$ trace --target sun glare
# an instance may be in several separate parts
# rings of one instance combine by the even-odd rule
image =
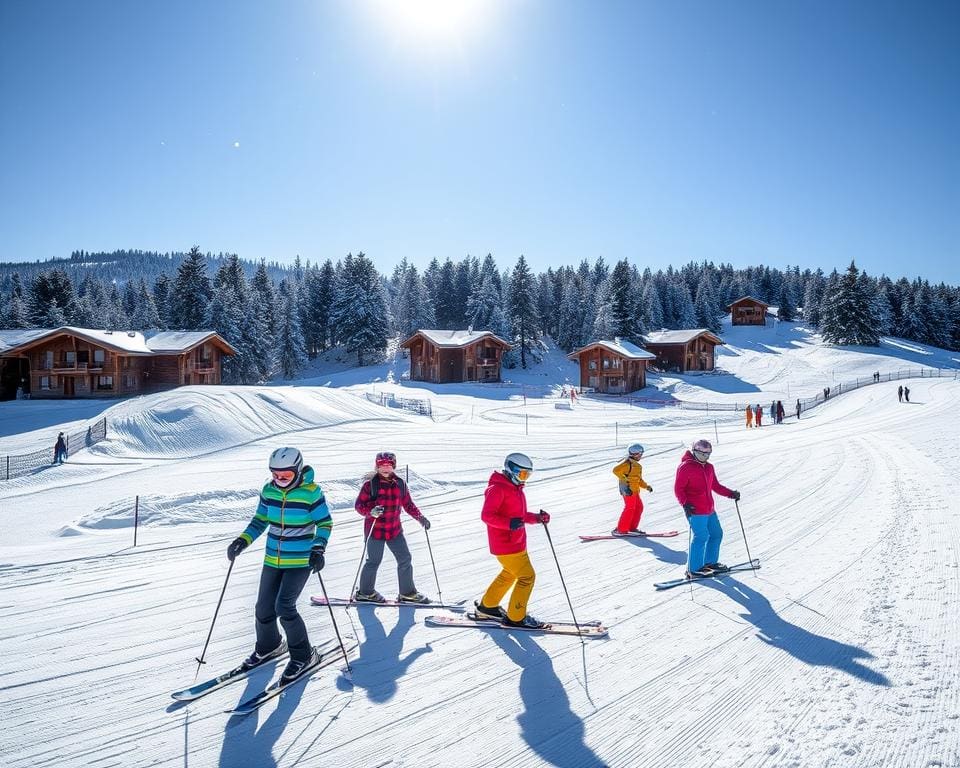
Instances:
[[[413,43],[443,46],[457,44],[484,23],[491,10],[494,0],[375,0],[371,5],[372,12],[387,29],[398,37]]]

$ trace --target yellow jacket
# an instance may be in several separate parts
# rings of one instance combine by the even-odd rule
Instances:
[[[611,470],[618,478],[620,482],[620,493],[623,495],[632,495],[638,492],[640,488],[651,490],[651,487],[643,480],[642,473],[642,467],[640,463],[628,457]]]

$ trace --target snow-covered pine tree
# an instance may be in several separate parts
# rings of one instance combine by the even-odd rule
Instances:
[[[803,318],[805,322],[814,327],[818,327],[820,323],[822,298],[826,282],[822,270],[818,269],[810,278],[807,282],[804,292],[803,301]]]
[[[499,275],[494,271],[485,273],[481,271],[482,276],[480,283],[468,299],[467,308],[467,315],[468,325],[476,330],[492,330],[491,323],[494,312],[503,306],[503,301],[498,287]]]
[[[332,320],[337,330],[337,340],[347,351],[357,354],[360,367],[371,360],[368,354],[381,355],[386,350],[389,325],[386,304],[381,279],[374,265],[361,251],[355,258],[350,253],[343,261],[332,311]]]
[[[516,264],[510,278],[510,289],[508,309],[512,332],[512,341],[518,348],[521,368],[527,368],[527,358],[531,357],[535,362],[542,358],[539,330],[540,324],[537,315],[537,297],[536,282],[522,254]]]
[[[708,270],[704,269],[697,285],[696,300],[694,307],[695,327],[708,329],[714,333],[720,333],[722,329],[721,321],[722,313],[719,301],[716,296],[716,291],[711,274]]]
[[[650,330],[659,330],[665,327],[663,306],[655,278],[651,277],[644,281],[644,285],[642,289],[641,312],[644,328]]]
[[[162,272],[155,279],[153,287],[153,297],[159,319],[158,326],[161,330],[169,328],[169,303],[170,281],[166,273]]]
[[[852,261],[845,274],[840,278],[835,287],[826,291],[821,309],[821,334],[826,342],[833,344],[875,346],[879,344],[878,321],[874,313],[872,293],[867,290],[867,286],[860,278],[860,272]]]
[[[643,340],[643,329],[641,316],[639,310],[639,287],[635,282],[634,275],[626,258],[616,264],[609,277],[607,291],[609,302],[612,336],[597,337],[608,339],[618,337],[640,345]]]
[[[285,279],[281,282],[278,294],[280,309],[277,319],[278,324],[277,335],[277,348],[280,371],[284,379],[292,379],[307,363],[307,356],[300,324],[300,315],[297,305],[297,288],[289,280]]]
[[[778,301],[778,316],[779,320],[790,322],[794,320],[795,312],[790,286],[786,280],[781,283]]]
[[[613,311],[610,295],[611,285],[609,280],[604,280],[595,293],[592,320],[589,329],[585,335],[587,344],[599,340],[611,340],[615,334]]]
[[[556,340],[559,347],[566,352],[570,352],[583,345],[584,301],[579,277],[575,273],[571,273],[566,283],[560,307],[558,332]]]
[[[451,259],[447,258],[440,269],[433,296],[437,325],[439,329],[454,330],[463,326],[462,318],[463,308],[457,306],[455,278],[455,267]]]
[[[170,327],[185,330],[202,330],[207,314],[207,306],[212,296],[212,288],[207,273],[207,259],[197,246],[193,246],[178,268],[176,276],[173,282],[169,298]]]
[[[9,299],[5,306],[5,315],[3,319],[3,327],[9,329],[22,329],[30,327],[30,320],[26,304],[24,300],[21,281],[19,273],[14,273],[12,277],[12,282]]]
[[[130,329],[142,331],[159,328],[159,316],[154,302],[144,278],[140,278],[136,287],[136,300],[133,312],[130,317],[131,322]]]

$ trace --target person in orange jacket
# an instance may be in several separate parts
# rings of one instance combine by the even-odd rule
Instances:
[[[753,428],[753,408],[748,404],[745,411],[746,415],[746,428]]]
[[[643,509],[643,504],[640,498],[640,490],[644,489],[652,493],[653,488],[643,480],[641,461],[644,451],[643,445],[634,442],[628,448],[628,456],[613,468],[612,472],[616,475],[619,481],[619,489],[624,501],[624,507],[616,528],[612,531],[612,535],[639,534],[645,533],[638,528]]]
[[[476,611],[470,618],[500,621],[503,625],[532,629],[541,628],[546,625],[527,614],[527,604],[533,589],[536,575],[527,553],[525,524],[548,524],[550,519],[548,512],[533,513],[528,511],[523,486],[533,472],[533,464],[529,457],[521,453],[511,453],[505,458],[503,470],[492,474],[486,489],[481,518],[487,526],[489,548],[500,564],[502,570],[489,586],[480,602],[475,602]],[[498,604],[512,587],[509,607],[506,612]]]

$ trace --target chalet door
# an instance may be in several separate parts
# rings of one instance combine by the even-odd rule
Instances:
[[[75,378],[72,376],[63,376],[63,381],[64,397],[75,397]]]

